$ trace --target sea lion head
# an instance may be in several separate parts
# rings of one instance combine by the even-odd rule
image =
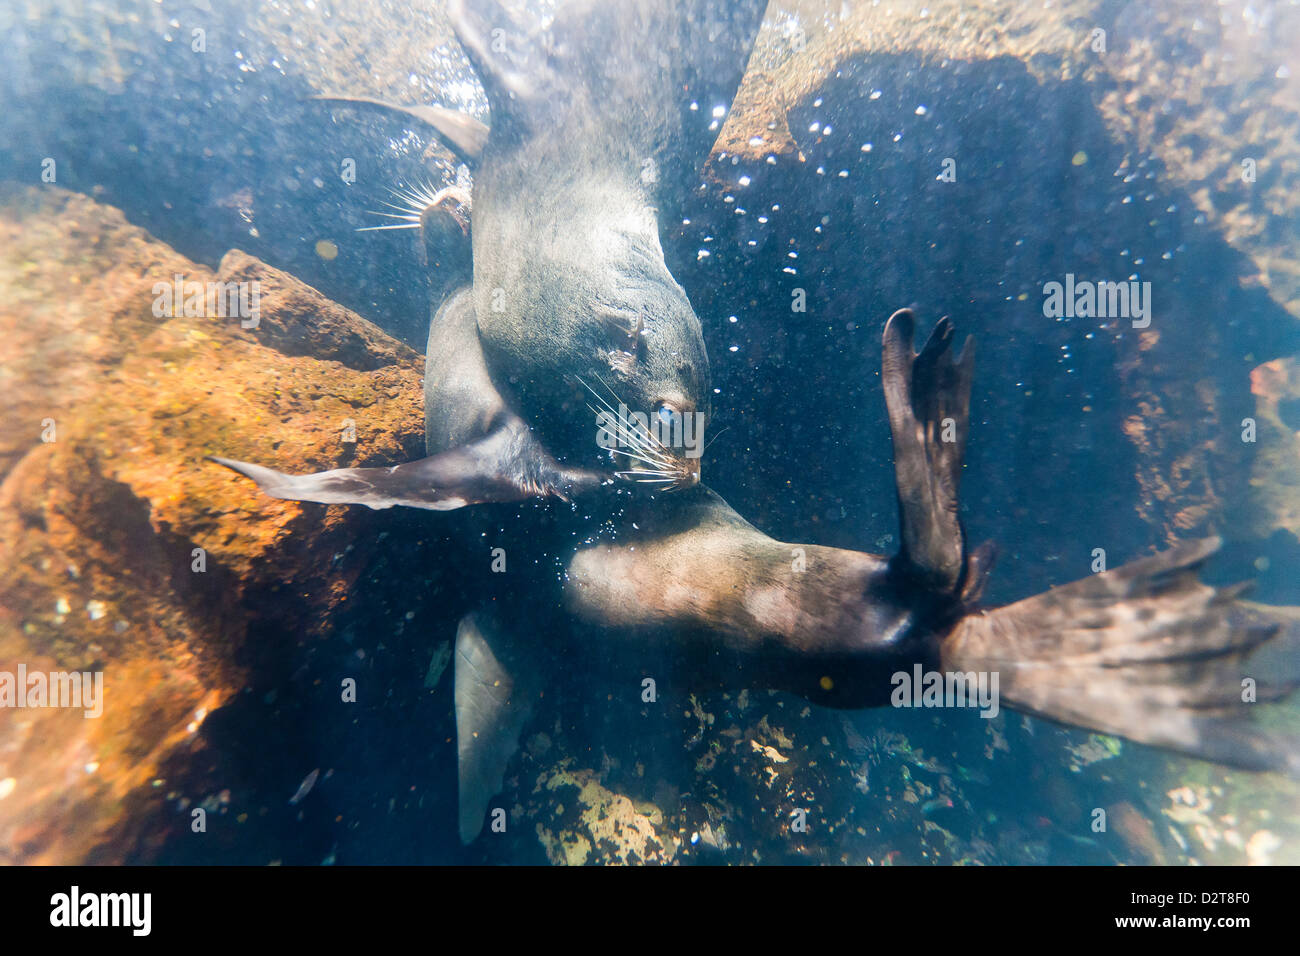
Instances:
[[[701,325],[685,293],[666,267],[659,239],[656,211],[635,191],[600,187],[601,177],[589,177],[585,183],[511,215],[476,216],[474,239],[475,298],[481,341],[495,382],[558,460],[585,467],[606,467],[627,479],[661,488],[688,487],[698,483],[710,397],[709,365]],[[484,189],[485,201],[495,203],[500,194]]]

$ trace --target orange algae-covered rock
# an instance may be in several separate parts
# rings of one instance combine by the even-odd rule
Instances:
[[[355,529],[363,509],[310,507],[255,495],[244,481],[204,457],[217,453],[301,471],[408,460],[422,455],[422,356],[308,286],[240,251],[227,254],[217,274],[184,258],[127,221],[119,211],[62,189],[10,187],[0,195],[0,388],[6,397],[6,428],[0,431],[0,673],[74,671],[103,674],[102,716],[87,719],[79,708],[0,708],[0,863],[115,862],[130,853],[132,792],[152,786],[160,765],[193,743],[204,717],[244,686],[240,652],[253,620],[283,621],[285,634],[315,633],[328,624],[356,576],[330,558],[345,546],[372,547]],[[158,299],[178,275],[185,283],[257,282],[259,321],[191,315]]]

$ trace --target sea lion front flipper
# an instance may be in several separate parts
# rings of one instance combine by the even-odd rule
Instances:
[[[471,168],[476,164],[481,155],[489,133],[489,127],[468,113],[439,106],[394,104],[374,98],[321,95],[315,95],[311,100],[357,107],[372,107],[386,112],[399,113],[433,129],[446,146],[452,150]]]
[[[946,317],[937,323],[921,353],[913,353],[914,319],[909,309],[896,312],[886,324],[883,336],[882,379],[892,433],[901,534],[900,564],[904,573],[936,591],[956,592],[965,570],[964,536],[958,514],[958,495],[969,422],[969,405],[974,349],[969,337],[956,359],[949,357],[954,326]]]
[[[216,457],[210,459],[254,480],[265,494],[275,498],[331,504],[363,504],[378,510],[398,505],[439,511],[452,510],[472,504],[519,501],[535,497],[555,496],[564,499],[599,485],[605,478],[600,474],[563,467],[541,448],[521,420],[511,419],[482,439],[421,459],[391,467],[345,468],[304,475],[289,475],[263,466]]]
[[[1000,699],[1015,709],[1065,723],[1179,751],[1200,758],[1252,770],[1278,770],[1300,777],[1300,741],[1267,734],[1249,722],[1250,703],[1243,701],[1243,678],[1254,677],[1254,700],[1279,700],[1298,688],[1294,653],[1284,655],[1281,667],[1247,666],[1247,657],[1278,634],[1278,625],[1251,614],[1235,600],[1242,588],[1216,588],[1200,583],[1197,572],[1219,545],[1218,538],[1183,542],[1167,552],[1144,558],[1003,607],[968,615],[941,641],[940,654],[943,671],[996,673]]]
[[[507,763],[517,749],[519,734],[531,711],[533,693],[525,687],[529,674],[507,655],[501,632],[492,618],[484,614],[472,613],[461,619],[456,636],[454,688],[458,749],[459,833],[462,843],[469,844],[479,835],[490,799],[500,791]]]

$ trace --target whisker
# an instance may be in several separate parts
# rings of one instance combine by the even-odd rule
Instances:
[[[646,457],[642,460],[652,461],[659,464],[664,467],[668,467],[672,464],[672,460],[666,456],[657,452],[653,449],[637,445],[631,435],[622,435],[621,438],[624,444],[629,445],[631,449]]]
[[[414,216],[418,216],[413,206],[407,205],[400,205],[381,201],[382,204],[392,209],[398,210],[406,215]],[[385,213],[375,212],[372,214],[383,215]]]
[[[383,205],[398,212],[391,213],[367,209],[367,214],[375,215],[393,219],[405,220],[404,224],[375,226],[358,228],[356,232],[369,231],[379,231],[395,229],[412,229],[419,228],[422,216],[429,207],[439,202],[439,191],[426,181],[420,181],[397,187],[390,187],[389,192],[399,203],[381,201]]]
[[[672,460],[667,453],[667,448],[643,430],[634,431],[630,428],[628,419],[617,412],[598,394],[579,377],[575,376],[576,380],[590,391],[597,400],[605,404],[607,413],[612,415],[619,430],[617,435],[623,442],[644,453],[654,456],[667,466]],[[601,411],[592,406],[588,402],[587,406],[594,414],[599,415]]]
[[[653,448],[646,446],[638,436],[628,431],[624,422],[616,418],[615,423],[618,430],[615,437],[625,444],[629,445],[634,450],[654,458],[656,462],[666,465],[672,463],[670,459]],[[604,414],[588,403],[587,408],[597,415]]]
[[[617,411],[600,395],[580,377],[575,375],[574,378],[585,388],[591,393],[594,398],[604,406],[606,410],[614,414],[616,418],[619,417]]]
[[[586,403],[587,409],[599,418],[606,413],[612,418],[614,424],[603,426],[612,433],[622,447],[609,449],[613,453],[647,466],[613,472],[615,477],[636,483],[665,485],[671,489],[698,482],[698,477],[679,457],[675,452],[658,437],[645,421],[626,412],[627,405],[599,374],[594,376],[609,395],[608,399],[578,375],[572,376],[602,408]],[[609,399],[617,401],[620,407],[616,410]]]
[[[634,461],[638,461],[648,466],[650,470],[653,470],[659,473],[667,473],[667,469],[659,465],[659,463],[646,459],[634,454],[629,454],[625,452],[618,452],[618,454],[622,454]]]
[[[704,451],[707,451],[713,442],[731,427],[727,426],[717,432],[709,442],[705,445]]]
[[[638,421],[634,422],[643,438],[657,447],[663,449],[668,449],[647,427]],[[609,384],[604,381],[598,373],[596,375],[597,380],[604,386],[611,396],[620,402],[620,404],[625,404]]]

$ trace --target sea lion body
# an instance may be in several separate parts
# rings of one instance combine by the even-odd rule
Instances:
[[[921,662],[932,668],[938,660],[930,618],[938,605],[933,595],[902,585],[887,556],[815,545],[782,543],[755,529],[714,492],[702,486],[651,506],[633,507],[624,516],[616,539],[577,548],[565,566],[563,605],[589,640],[618,645],[630,654],[651,643],[674,646],[674,685],[699,690],[762,688],[786,690],[825,706],[870,707],[888,704],[891,674]]]
[[[426,373],[426,412],[448,420],[426,424],[429,458],[388,469],[342,469],[293,477],[262,466],[216,459],[253,479],[271,496],[330,503],[363,503],[379,509],[397,504],[439,510],[539,496],[571,497],[597,487],[603,475],[674,488],[698,484],[711,392],[708,361],[698,316],[665,264],[660,238],[661,218],[679,206],[707,156],[716,132],[715,110],[725,111],[739,83],[765,6],[757,0],[685,0],[658,4],[593,2],[569,2],[543,27],[520,22],[494,3],[450,4],[456,31],[485,88],[490,106],[490,129],[431,108],[399,108],[404,114],[431,124],[474,165],[471,298],[478,343],[469,372],[435,354]],[[480,390],[497,413],[451,406],[441,395],[469,402]],[[427,232],[447,192],[411,216]],[[453,281],[439,281],[444,290],[459,290],[459,267]],[[445,253],[426,243],[429,262]],[[435,317],[430,341],[443,334]],[[364,98],[343,102],[383,106]],[[475,420],[486,430],[462,427]]]
[[[459,32],[489,95],[492,129],[474,173],[474,299],[483,347],[494,380],[558,459],[589,467],[608,459],[596,442],[589,386],[634,410],[652,416],[661,409],[698,418],[699,432],[711,409],[709,366],[699,319],[665,263],[660,237],[663,217],[677,214],[709,153],[716,131],[713,108],[726,109],[739,83],[765,4],[753,0],[679,3],[577,3],[564,6],[541,35],[522,26],[501,28],[510,18],[455,4]]]

